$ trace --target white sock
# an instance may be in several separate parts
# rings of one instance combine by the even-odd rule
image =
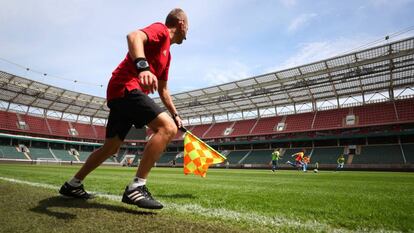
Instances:
[[[82,184],[82,180],[78,179],[74,177],[72,179],[68,181],[69,185],[73,186],[74,187],[78,187]]]
[[[138,187],[138,186],[142,186],[146,184],[146,179],[138,178],[140,177],[135,177],[129,185],[128,188],[128,190],[132,190]]]

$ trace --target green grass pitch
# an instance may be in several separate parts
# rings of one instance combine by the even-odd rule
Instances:
[[[88,176],[84,183],[87,191],[97,192],[98,198],[86,201],[66,199],[59,196],[57,190],[63,182],[72,176],[79,167],[75,166],[52,166],[0,164],[0,232],[236,232],[414,232],[414,173],[378,172],[320,171],[320,173],[292,171],[278,171],[274,173],[268,170],[255,170],[209,169],[206,179],[192,175],[185,176],[181,168],[153,168],[147,184],[154,197],[164,203],[165,209],[158,211],[151,211],[120,203],[122,192],[135,174],[135,168],[107,167],[100,167]]]

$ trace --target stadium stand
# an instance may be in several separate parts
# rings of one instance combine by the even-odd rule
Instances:
[[[191,132],[195,135],[200,138],[203,138],[204,134],[206,134],[211,127],[213,125],[209,124],[205,124],[207,125],[197,125],[193,128]]]
[[[276,132],[275,129],[275,128],[280,121],[281,123],[281,121],[283,117],[277,116],[279,117],[274,117],[262,118],[258,119],[258,121],[256,125],[253,129],[250,134],[254,135],[267,134],[272,134]]]
[[[17,125],[17,121],[18,121],[16,113],[3,111],[0,110],[0,128],[6,130],[10,130],[19,131],[19,129]]]
[[[78,161],[76,157],[73,155],[67,150],[52,149],[53,153],[56,157],[57,158],[63,161]]]
[[[231,128],[231,126],[235,123],[231,122],[220,122],[222,123],[217,123],[213,124],[211,128],[204,136],[204,138],[217,138],[225,136],[224,133],[224,132],[227,128]]]
[[[26,123],[29,126],[28,129],[31,133],[35,133],[45,135],[50,135],[52,134],[48,127],[47,123],[46,125],[46,120],[42,117],[37,117],[29,115],[25,114],[27,115],[20,115],[20,116]]]
[[[53,160],[55,160],[55,158],[51,153],[49,149],[45,148],[38,148],[30,147],[29,150],[30,151],[29,154],[32,160],[36,160],[40,158],[45,158]]]
[[[257,119],[249,119],[251,120],[246,120],[236,121],[234,125],[233,126],[233,130],[229,136],[235,136],[233,137],[240,136],[245,136],[249,135],[250,131],[252,130],[255,125],[257,121]]]
[[[397,111],[398,119],[399,121],[404,122],[413,122],[414,120],[414,98],[410,98],[412,99],[398,100],[395,103]]]
[[[70,137],[73,136],[69,134],[69,125],[67,121],[64,121],[52,119],[46,119],[46,122],[49,126],[53,135],[65,137]]]
[[[238,164],[249,152],[250,151],[245,151],[245,150],[243,151],[231,151],[227,156],[227,158],[230,164]]]
[[[303,113],[301,114],[287,115],[285,122],[286,126],[284,131],[287,132],[293,132],[310,130],[312,126],[312,124],[315,114],[313,113]]]
[[[337,163],[337,159],[339,156],[340,155],[344,153],[344,148],[342,147],[330,147],[326,148],[315,148],[313,151],[311,158],[311,163],[313,163],[317,162],[320,164],[335,164]],[[347,160],[347,156],[345,156],[346,162]]]
[[[164,152],[161,157],[157,163],[165,163],[163,164],[171,163],[175,158],[178,153],[179,152]]]
[[[92,126],[93,125],[87,124],[72,122],[71,124],[73,127],[78,133],[78,137],[83,138],[88,138],[93,139],[97,138],[97,135],[95,135],[95,131]]]
[[[384,103],[370,104],[363,106],[356,107],[353,109],[353,113],[358,117],[358,123],[360,126],[375,125],[392,123],[396,123],[397,121],[397,116],[395,111],[394,104],[393,102],[386,102]]]
[[[28,159],[23,153],[18,151],[15,146],[0,145],[0,157],[10,159],[22,159],[26,160]]]
[[[79,156],[78,156],[80,161],[86,161],[86,159],[87,159],[91,152],[83,151],[79,151]]]
[[[371,146],[363,146],[361,149],[361,153],[354,156],[352,163],[355,164],[402,164],[404,163],[400,147],[399,145],[373,145]]]
[[[412,144],[402,144],[403,152],[404,150],[404,155],[406,159],[406,162],[409,163],[414,164],[414,143]]]
[[[120,148],[120,149],[117,154],[116,158],[117,162],[121,162],[125,156],[127,154],[128,150],[127,148]]]
[[[274,151],[272,150],[254,150],[241,162],[244,164],[269,164],[269,163],[271,160],[271,153]]]
[[[96,139],[100,140],[104,140],[106,135],[106,127],[101,125],[93,125],[93,127],[95,130],[97,137]]]
[[[316,115],[314,123],[312,128],[315,129],[319,130],[328,129],[339,128],[343,127],[343,123],[345,118],[348,114],[350,109],[346,108],[344,109],[336,109],[332,110],[318,111],[315,113]]]

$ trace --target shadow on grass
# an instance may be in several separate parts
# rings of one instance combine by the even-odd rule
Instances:
[[[57,207],[71,208],[88,209],[104,209],[121,213],[124,213],[140,215],[154,215],[157,213],[133,210],[120,206],[97,203],[91,200],[75,199],[64,198],[60,196],[55,196],[39,201],[38,206],[37,206],[29,210],[37,213],[44,214],[61,219],[69,220],[76,218],[76,214],[61,212],[50,210],[50,208]]]
[[[160,195],[158,194],[155,196],[163,198],[167,198],[184,199],[195,199],[195,196],[191,194],[168,194]]]

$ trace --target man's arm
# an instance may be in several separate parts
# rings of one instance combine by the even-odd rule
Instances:
[[[139,30],[135,30],[137,31],[132,32],[127,35],[127,41],[128,45],[129,55],[134,62],[137,58],[145,58],[144,46],[148,39],[147,35],[143,32]],[[138,76],[141,84],[141,85],[144,90],[148,90],[152,93],[153,93],[157,90],[158,82],[157,77],[149,71],[141,71]]]
[[[159,95],[164,105],[171,114],[178,128],[179,128],[183,127],[181,118],[178,115],[178,113],[172,100],[167,87],[167,81],[163,80],[158,80],[158,89]]]

